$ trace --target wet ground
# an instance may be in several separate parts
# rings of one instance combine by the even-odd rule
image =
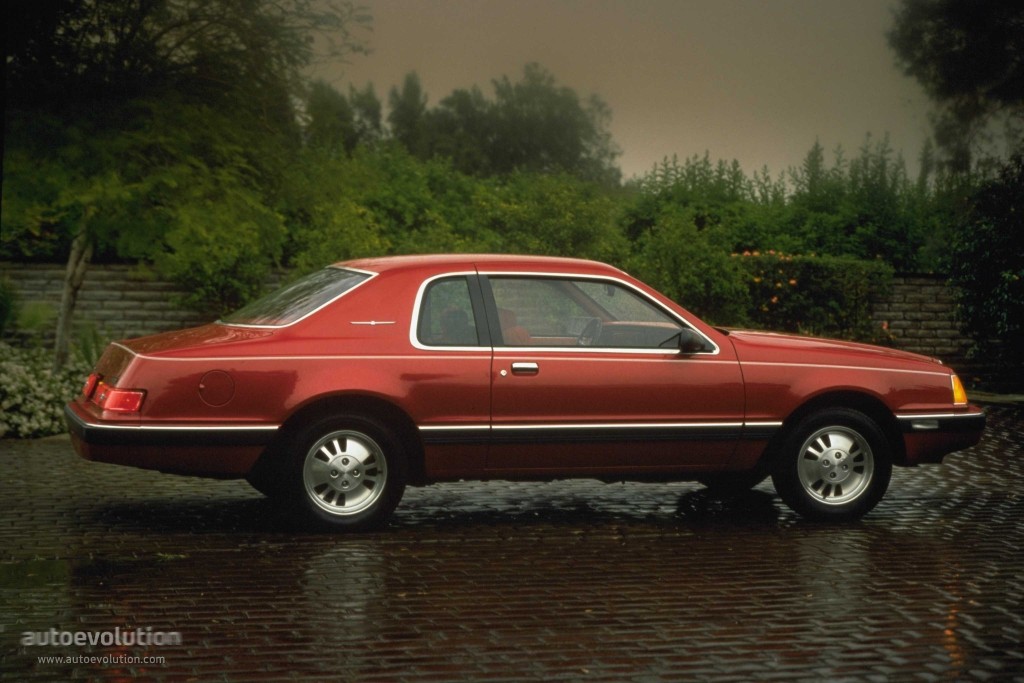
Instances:
[[[896,471],[888,494],[874,512],[857,525],[833,526],[803,522],[781,505],[769,483],[733,500],[712,499],[697,484],[607,485],[592,482],[455,484],[409,490],[388,531],[351,537],[308,534],[279,519],[274,507],[242,483],[197,480],[80,461],[65,438],[0,444],[0,677],[11,680],[121,679],[196,680],[488,681],[1009,680],[1024,680],[1024,453],[1024,409],[992,407],[986,438],[977,448],[948,457],[944,465]],[[80,637],[86,644],[40,644]]]

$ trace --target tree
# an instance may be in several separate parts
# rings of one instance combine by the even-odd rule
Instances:
[[[155,115],[166,98],[174,99],[174,111],[222,112],[260,136],[299,139],[293,102],[303,83],[302,68],[313,60],[313,35],[324,35],[332,55],[341,56],[361,47],[351,31],[368,21],[351,2],[296,0],[57,0],[43,3],[17,2],[10,10],[6,58],[5,156],[31,154],[36,164],[4,164],[4,201],[32,211],[4,212],[4,236],[54,230],[61,232],[69,253],[64,293],[58,324],[55,365],[67,358],[71,315],[87,264],[98,245],[158,244],[173,226],[133,211],[167,190],[191,186],[210,190],[193,194],[186,202],[205,202],[219,210],[228,205],[249,216],[241,222],[252,227],[253,211],[267,218],[273,211],[262,197],[273,197],[275,158],[235,167],[203,159],[200,147],[192,144],[207,123],[189,119],[193,127]],[[31,177],[54,190],[46,198],[31,188]],[[44,170],[72,179],[67,184],[38,176]],[[11,34],[11,26],[33,28],[32,33]],[[241,160],[246,154],[226,153],[220,158]],[[37,201],[23,201],[16,196],[25,191]],[[228,138],[223,149],[234,148],[238,139]],[[195,211],[192,218],[200,220],[212,212]],[[214,124],[209,130],[225,132],[226,128]],[[119,220],[129,214],[136,220]]]
[[[376,93],[372,83],[367,83],[361,90],[350,85],[349,94],[349,100],[353,110],[357,145],[372,145],[381,139],[383,135],[382,104]]]
[[[745,322],[745,301],[747,294],[739,262],[731,256],[731,236],[721,226],[707,225],[699,227],[697,214],[692,208],[676,205],[665,205],[656,219],[654,225],[637,240],[627,269],[653,285],[675,301],[709,321],[720,324],[741,324]]]
[[[898,62],[905,72],[919,81],[939,109],[933,121],[937,145],[944,151],[948,167],[955,173],[967,173],[993,132],[998,132],[1011,151],[1024,142],[1024,4],[999,0],[905,0],[895,15],[895,25],[888,35],[890,45],[896,52]],[[999,124],[1005,126],[1003,131],[994,130]]]
[[[599,185],[565,174],[515,172],[509,176],[485,181],[489,192],[477,194],[487,199],[476,202],[474,211],[479,221],[494,237],[496,249],[506,252],[573,256],[622,263],[628,251],[628,245],[615,221],[615,202]]]
[[[565,172],[587,180],[618,183],[619,177],[613,161],[618,154],[606,129],[611,117],[610,110],[600,98],[593,96],[584,101],[570,88],[558,85],[553,75],[536,63],[526,65],[521,81],[513,82],[506,76],[494,82],[493,128],[494,140],[490,157],[498,174],[514,171]]]
[[[348,153],[354,148],[357,138],[354,110],[346,97],[324,81],[316,81],[311,85],[306,102],[305,112],[307,121],[305,127],[305,141],[308,146],[322,151],[327,154]]]
[[[525,66],[522,79],[517,82],[505,77],[493,81],[494,96],[489,99],[479,87],[455,90],[432,109],[426,109],[426,99],[417,76],[409,73],[400,91],[392,89],[389,99],[392,110],[389,119],[393,136],[418,158],[441,157],[450,159],[459,172],[483,177],[509,175],[515,172],[569,174],[581,179],[613,186],[618,184],[621,174],[615,164],[618,152],[607,129],[611,114],[606,104],[595,95],[582,100],[571,88],[558,85],[553,75],[537,63]]]
[[[997,177],[987,182],[974,194],[964,220],[957,228],[952,250],[950,279],[957,286],[959,311],[964,331],[974,339],[977,350],[987,359],[995,361],[1004,369],[1020,373],[1024,363],[1024,231],[1021,226],[1024,213],[1024,155],[1016,154],[1003,167]]]
[[[426,153],[425,122],[428,97],[423,91],[419,76],[415,71],[405,76],[401,90],[393,87],[389,94],[389,111],[388,120],[392,137],[404,146],[410,153],[419,158],[424,158]]]
[[[462,89],[456,90],[440,102],[437,108],[428,112],[425,123],[426,133],[426,157],[448,158],[458,171],[476,176],[489,176],[496,173],[492,158],[492,141],[494,137],[491,106],[480,89],[475,86],[468,90]]]

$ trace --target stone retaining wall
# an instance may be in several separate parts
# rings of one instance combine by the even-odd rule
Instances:
[[[90,267],[79,296],[75,319],[90,322],[101,336],[112,339],[125,338],[200,324],[210,320],[174,304],[181,292],[176,285],[145,276],[136,267],[124,265],[98,265]],[[888,328],[895,347],[961,362],[969,342],[960,335],[954,315],[953,295],[943,277],[929,275],[900,275],[895,278],[890,296],[874,306],[873,318]],[[58,265],[0,263],[0,275],[9,279],[19,291],[21,304],[47,307],[55,314],[59,305],[65,267]]]
[[[875,302],[872,315],[875,320],[886,325],[896,347],[901,349],[952,360],[962,360],[971,342],[961,334],[955,315],[955,305],[953,291],[942,276],[928,275],[900,274],[894,278],[889,296],[884,300]]]
[[[101,337],[111,339],[128,338],[200,324],[209,321],[194,313],[175,304],[175,299],[181,292],[176,285],[146,276],[137,267],[125,265],[90,266],[78,297],[75,318],[79,325],[91,325]],[[59,307],[65,274],[64,265],[0,263],[0,277],[6,277],[19,293],[19,304],[23,307],[32,307],[36,309],[34,317],[43,318],[47,316],[54,320]],[[51,324],[39,331],[44,338],[52,338],[53,333]]]

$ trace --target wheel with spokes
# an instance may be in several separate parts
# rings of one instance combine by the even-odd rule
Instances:
[[[360,416],[321,419],[305,428],[294,441],[290,487],[295,509],[318,526],[341,529],[358,530],[377,528],[383,525],[400,500],[405,488],[405,462],[400,444],[384,427],[371,418]]]
[[[891,475],[892,460],[890,444],[876,423],[861,412],[849,409],[835,408],[814,413],[803,421],[791,434],[775,463],[772,478],[776,489],[785,502],[798,513],[808,518],[843,521],[860,518],[877,504],[887,489]]]

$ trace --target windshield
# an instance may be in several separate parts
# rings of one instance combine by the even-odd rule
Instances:
[[[369,278],[372,274],[333,267],[329,267],[299,279],[265,296],[222,318],[220,322],[225,324],[281,327],[295,323],[330,303]]]

